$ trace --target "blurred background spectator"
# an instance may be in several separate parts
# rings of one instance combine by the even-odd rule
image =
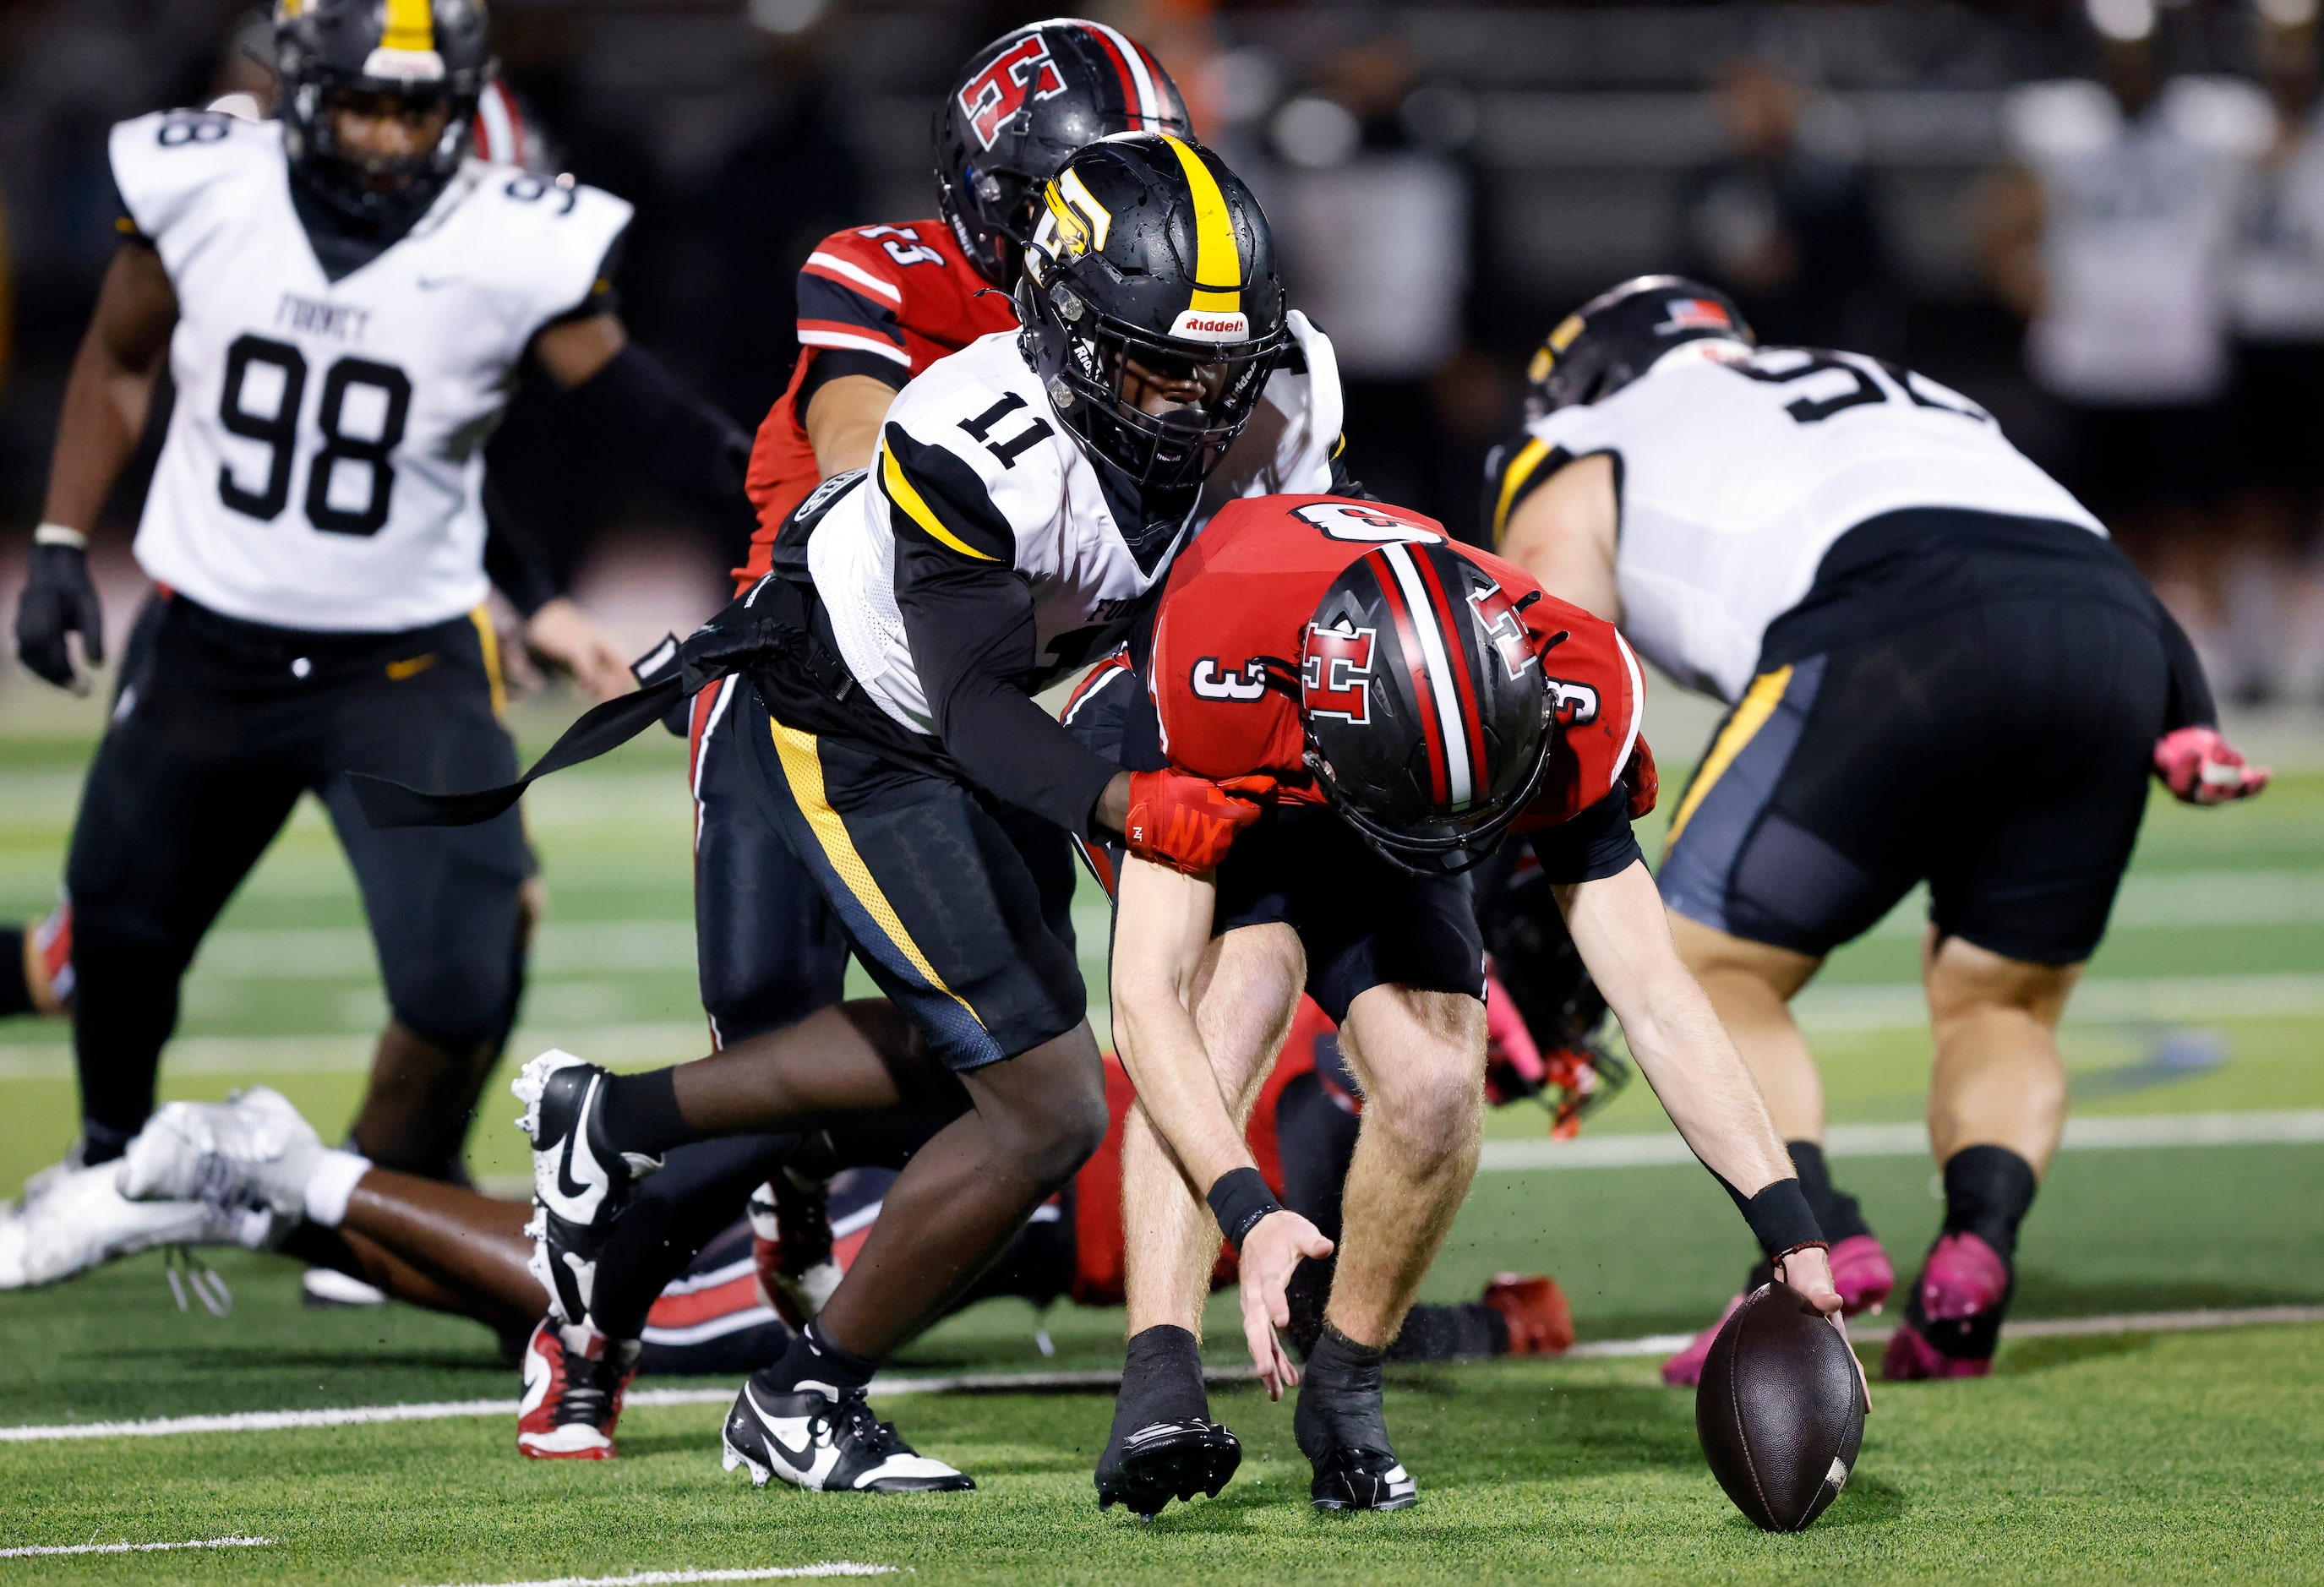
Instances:
[[[1178,78],[1203,136],[1249,178],[1277,223],[1295,300],[1333,334],[1344,363],[1354,471],[1384,494],[1458,523],[1473,517],[1479,459],[1516,421],[1521,370],[1544,332],[1590,293],[1640,271],[1687,269],[1733,291],[1769,339],[1844,345],[1904,360],[1982,401],[2024,447],[2085,493],[2171,593],[2234,690],[2312,697],[2324,685],[2324,581],[2314,575],[2324,449],[2312,440],[2324,396],[2324,143],[2318,138],[2316,0],[1907,0],[1784,5],[1093,0],[1090,10],[1145,41]],[[494,0],[504,74],[552,138],[560,166],[639,205],[619,286],[632,330],[751,428],[788,378],[794,274],[815,240],[836,226],[933,214],[928,125],[937,93],[979,42],[1056,6],[938,0]],[[114,239],[102,140],[108,123],[155,106],[265,90],[263,14],[246,0],[16,0],[0,8],[0,161],[15,331],[0,399],[0,604],[38,508],[61,381]],[[586,600],[648,641],[711,608],[736,548],[643,484],[604,470],[545,391],[526,390],[493,450],[503,492]],[[142,477],[130,478],[105,530],[116,578]]]

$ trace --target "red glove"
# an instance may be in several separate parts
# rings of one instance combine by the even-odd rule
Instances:
[[[1265,776],[1239,777],[1217,782],[1171,770],[1132,772],[1123,839],[1130,853],[1194,876],[1213,870],[1225,858],[1238,832],[1254,823],[1262,812],[1257,798],[1274,790],[1275,779]]]
[[[2253,766],[2212,727],[2187,726],[2170,733],[2158,741],[2153,754],[2153,771],[2177,798],[2190,805],[2212,806],[2255,796],[2267,785],[2273,775],[2269,768]]]

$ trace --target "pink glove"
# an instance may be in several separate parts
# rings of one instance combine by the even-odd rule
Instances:
[[[2255,796],[2267,785],[2273,774],[2268,768],[2253,766],[2212,727],[2187,726],[2170,733],[2157,742],[2153,758],[2155,773],[2179,800],[2191,805],[2212,806]]]

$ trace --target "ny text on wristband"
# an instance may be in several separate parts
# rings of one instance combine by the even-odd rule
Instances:
[[[1217,1178],[1205,1196],[1229,1244],[1240,1253],[1245,1236],[1265,1217],[1282,1209],[1255,1167],[1233,1169]]]

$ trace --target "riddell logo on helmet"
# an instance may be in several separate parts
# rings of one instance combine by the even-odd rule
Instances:
[[[1669,335],[1679,331],[1697,329],[1733,330],[1733,321],[1726,308],[1713,300],[1690,298],[1669,300],[1665,306],[1668,319],[1654,328],[1657,335]]]
[[[1045,99],[1065,92],[1066,86],[1051,56],[1046,40],[1038,32],[1019,41],[961,88],[957,104],[984,151],[990,151],[1004,123],[1025,106],[1028,100]]]
[[[1200,311],[1190,309],[1180,315],[1172,327],[1171,335],[1176,338],[1223,344],[1248,340],[1250,336],[1248,317],[1240,312]]]

